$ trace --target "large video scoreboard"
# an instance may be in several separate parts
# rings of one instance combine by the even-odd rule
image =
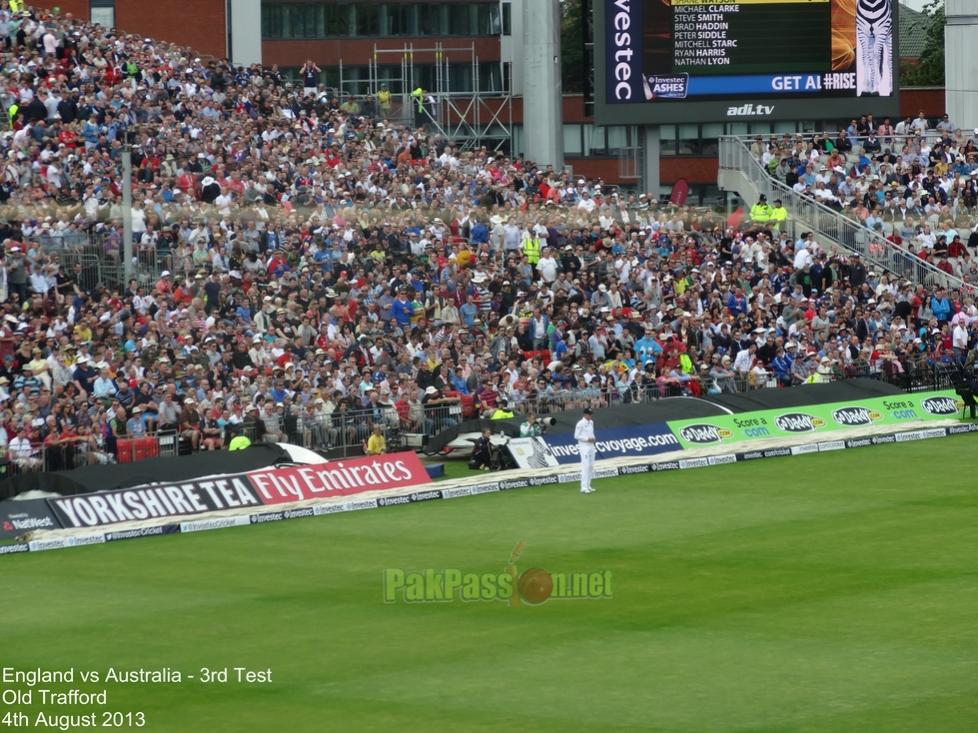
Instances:
[[[731,0],[725,3],[705,3],[698,0],[598,0],[595,5],[596,79],[596,119],[601,124],[625,124],[780,119],[826,119],[867,114],[895,116],[898,110],[897,0]]]

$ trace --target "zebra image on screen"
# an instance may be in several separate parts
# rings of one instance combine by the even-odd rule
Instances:
[[[536,469],[552,467],[557,465],[557,461],[550,454],[548,447],[541,438],[537,437],[532,439],[532,451],[528,461],[529,467]]]
[[[870,95],[891,96],[893,91],[892,54],[892,15],[891,0],[856,0],[856,76],[857,96]]]

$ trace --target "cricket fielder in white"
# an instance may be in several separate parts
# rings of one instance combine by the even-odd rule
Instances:
[[[581,419],[576,425],[574,435],[578,443],[579,453],[581,461],[581,494],[593,493],[595,489],[591,487],[594,471],[594,466],[596,454],[596,444],[592,412],[591,408],[585,408]]]

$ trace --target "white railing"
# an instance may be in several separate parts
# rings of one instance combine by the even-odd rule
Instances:
[[[913,253],[899,247],[862,224],[806,196],[800,194],[771,176],[752,154],[744,138],[725,136],[720,139],[720,169],[740,172],[759,192],[766,195],[769,202],[780,199],[792,219],[804,224],[818,236],[832,240],[844,249],[860,255],[865,262],[913,282],[931,286],[940,285],[947,288],[975,291],[975,287],[921,259]]]

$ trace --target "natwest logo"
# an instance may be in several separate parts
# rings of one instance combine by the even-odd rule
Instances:
[[[53,519],[49,517],[39,517],[20,514],[21,515],[11,517],[7,520],[5,520],[2,526],[5,531],[42,529],[51,529],[55,527]]]
[[[731,117],[758,116],[769,116],[773,113],[775,109],[774,105],[769,106],[758,104],[749,103],[739,106],[732,106],[727,109],[726,116]]]

